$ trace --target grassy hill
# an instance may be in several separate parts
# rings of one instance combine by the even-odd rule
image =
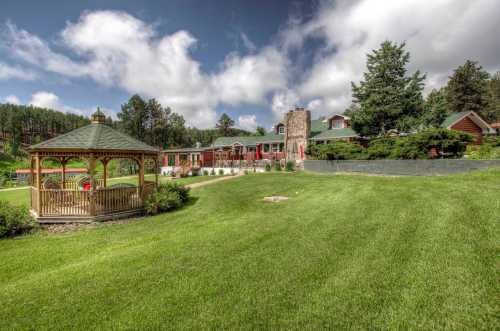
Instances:
[[[62,234],[40,234],[0,241],[0,304],[1,328],[34,329],[293,329],[499,329],[498,253],[500,202],[500,170],[446,177],[416,177],[394,178],[354,176],[324,176],[308,174],[270,174],[245,176],[193,190],[194,200],[189,206],[173,213],[139,219],[132,222]],[[265,203],[262,198],[270,195],[285,195],[291,199],[278,203]]]

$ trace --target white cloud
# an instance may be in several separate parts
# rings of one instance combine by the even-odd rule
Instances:
[[[284,117],[283,116],[287,111],[292,110],[299,105],[299,101],[300,101],[299,97],[295,91],[289,90],[286,90],[277,92],[273,95],[271,105],[271,109],[275,119],[280,120]]]
[[[238,117],[238,127],[244,130],[251,131],[255,131],[257,127],[258,124],[255,115],[242,115]]]
[[[257,54],[241,57],[234,53],[227,56],[224,62],[221,72],[213,77],[213,84],[217,92],[218,90],[220,100],[225,103],[232,105],[238,105],[242,103],[263,104],[267,101],[265,98],[267,94],[286,85],[286,58],[274,48],[268,47]]]
[[[427,90],[444,84],[453,69],[462,64],[468,59],[478,60],[486,69],[492,71],[500,69],[498,60],[500,24],[498,17],[500,13],[500,2],[493,0],[438,0],[424,3],[419,0],[390,0],[382,2],[370,0],[359,1],[338,1],[334,4],[328,3],[322,6],[315,17],[306,23],[294,25],[284,34],[289,45],[300,47],[306,38],[321,38],[324,42],[324,47],[319,51],[312,67],[306,74],[306,79],[296,88],[302,98],[322,98],[324,105],[323,113],[334,111],[343,111],[351,102],[350,82],[360,80],[365,69],[366,55],[386,39],[399,42],[406,41],[407,47],[411,54],[409,70],[420,69],[427,73]]]
[[[10,66],[4,63],[0,62],[0,80],[14,79],[27,80],[33,80],[36,78],[36,74],[31,71],[27,70],[17,67]]]
[[[89,115],[94,111],[96,107],[92,109],[81,109],[66,105],[62,103],[59,97],[55,94],[51,92],[43,91],[38,91],[33,94],[29,103],[34,106],[60,111],[68,113],[73,113],[79,115]]]
[[[254,44],[244,32],[240,32],[242,33],[240,35],[243,42],[243,44],[247,49],[248,51],[253,52],[257,49],[256,45]]]
[[[187,31],[181,30],[169,35],[159,37],[152,26],[124,12],[110,11],[84,12],[77,22],[69,23],[61,33],[62,44],[72,50],[79,57],[78,61],[53,51],[45,41],[9,23],[6,36],[7,45],[15,55],[46,70],[73,77],[88,77],[102,84],[118,86],[131,93],[138,93],[147,97],[154,97],[183,115],[190,124],[202,127],[208,127],[215,124],[217,116],[215,109],[221,103],[236,105],[245,103],[264,104],[266,95],[286,84],[286,59],[274,48],[268,47],[254,54],[243,56],[231,54],[226,58],[219,71],[212,73],[203,72],[200,67],[200,63],[193,59],[190,53],[198,41]],[[251,47],[250,41],[247,37],[247,47]]]
[[[4,98],[4,102],[15,105],[19,105],[20,103],[20,101],[18,97],[14,95],[9,95]]]

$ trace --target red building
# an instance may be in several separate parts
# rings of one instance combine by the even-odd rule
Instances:
[[[474,136],[476,144],[481,144],[483,140],[483,136],[487,134],[495,134],[496,132],[491,126],[476,113],[472,111],[466,111],[458,113],[453,113],[443,122],[442,127],[447,129],[459,131],[468,133]]]

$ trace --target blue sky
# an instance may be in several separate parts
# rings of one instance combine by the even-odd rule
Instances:
[[[424,4],[416,0],[383,2],[371,0],[347,1],[148,1],[3,1],[0,16],[0,101],[45,106],[64,111],[88,114],[99,105],[112,116],[134,92],[146,98],[156,98],[163,104],[184,115],[189,124],[201,127],[211,127],[223,111],[229,113],[241,128],[253,130],[257,124],[269,127],[294,105],[302,105],[313,111],[313,116],[343,111],[351,102],[350,83],[361,78],[367,53],[386,39],[405,41],[412,55],[410,70],[419,69],[427,73],[426,91],[444,84],[452,69],[469,59],[478,60],[489,72],[499,70],[500,32],[500,3],[493,0],[439,0]]]

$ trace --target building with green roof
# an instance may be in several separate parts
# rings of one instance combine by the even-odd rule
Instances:
[[[301,108],[297,108],[285,114],[284,120],[274,125],[271,131],[262,136],[247,136],[219,137],[210,146],[200,149],[169,149],[163,151],[164,156],[162,172],[166,174],[174,172],[182,164],[188,164],[196,168],[216,167],[220,168],[231,167],[237,164],[251,164],[289,160],[299,162],[305,159],[305,150],[309,144],[326,143],[335,140],[344,140],[351,141],[359,138],[355,131],[350,128],[350,118],[341,114],[333,114],[322,119],[310,120],[310,111]]]

